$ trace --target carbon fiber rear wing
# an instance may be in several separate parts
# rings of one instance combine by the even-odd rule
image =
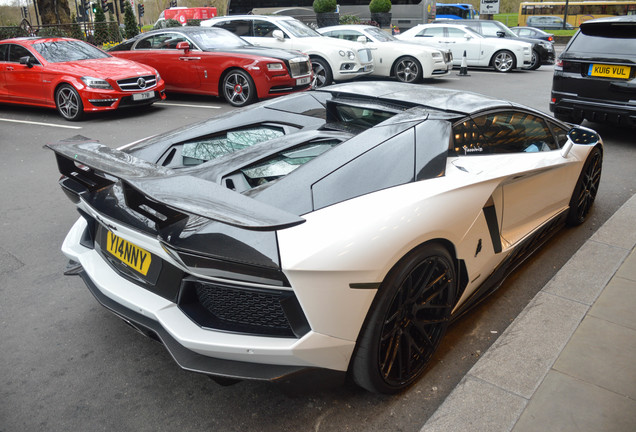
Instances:
[[[195,215],[248,230],[269,231],[287,228],[304,223],[305,219],[228,189],[213,182],[165,168],[120,151],[87,139],[48,144],[44,146],[54,151],[60,173],[67,178],[73,180],[70,185],[62,185],[66,192],[79,198],[82,194],[95,192],[113,185],[119,181],[124,191],[127,206],[152,220],[160,226],[167,225],[191,215]]]

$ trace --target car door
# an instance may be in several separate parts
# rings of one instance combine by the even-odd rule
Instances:
[[[42,66],[33,54],[26,48],[17,44],[9,44],[8,49],[7,61],[4,66],[5,72],[5,87],[8,99],[16,102],[33,103],[45,103],[47,98],[52,99],[52,95],[48,95],[49,88],[43,85],[42,80]],[[32,67],[20,63],[21,57],[30,57],[32,62]]]
[[[565,143],[567,131],[534,114],[522,111],[507,110],[491,112],[457,124],[454,128],[455,150],[459,159],[453,164],[487,181],[494,181],[497,186],[493,193],[496,221],[503,249],[515,244],[555,215],[567,208],[578,172],[574,164],[568,164],[561,155],[560,146]]]
[[[454,65],[460,65],[465,51],[468,65],[483,65],[483,55],[481,51],[481,37],[475,33],[461,28],[453,27],[447,27],[447,46],[452,50]]]
[[[133,53],[130,59],[149,65],[157,69],[164,80],[168,90],[189,92],[187,91],[195,91],[200,88],[201,84],[199,71],[201,58],[201,51],[187,38],[182,33],[168,31],[156,33],[140,40],[133,48]],[[175,48],[179,42],[188,42],[192,50],[186,51]]]
[[[6,82],[5,78],[6,70],[7,65],[8,67],[8,63],[5,58],[7,57],[9,44],[0,44],[0,99],[7,98]]]

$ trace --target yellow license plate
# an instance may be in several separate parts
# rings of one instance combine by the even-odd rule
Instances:
[[[107,241],[106,248],[109,253],[136,271],[145,276],[147,275],[151,261],[151,254],[147,251],[121,238],[109,231],[107,231]]]
[[[588,76],[608,77],[612,78],[629,79],[631,70],[629,66],[612,65],[600,64],[590,64],[588,72]]]

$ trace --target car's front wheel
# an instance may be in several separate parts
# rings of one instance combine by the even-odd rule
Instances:
[[[394,75],[396,76],[397,80],[401,82],[412,83],[418,82],[422,77],[422,69],[420,63],[414,57],[406,56],[408,57],[403,57],[397,60],[394,67]]]
[[[502,50],[495,53],[492,59],[491,63],[495,70],[499,72],[508,72],[512,70],[515,66],[515,59],[513,53],[507,50]]]
[[[312,58],[311,61],[314,75],[313,88],[320,88],[331,84],[333,80],[333,75],[331,69],[329,65],[324,59],[320,58]]]
[[[254,82],[247,72],[239,69],[235,69],[228,72],[225,76],[222,83],[223,95],[226,101],[233,106],[240,107],[247,105],[255,101],[257,93]]]
[[[379,289],[360,336],[352,362],[351,373],[355,382],[362,387],[373,392],[391,394],[402,390],[417,380],[422,374],[446,331],[456,297],[457,283],[456,272],[453,259],[447,249],[436,243],[429,243],[419,247],[405,257],[391,270]]]
[[[588,156],[579,177],[569,204],[570,208],[566,221],[568,225],[573,226],[579,225],[584,222],[594,202],[600,182],[602,167],[602,152],[599,147],[595,147]]]
[[[73,121],[79,120],[83,114],[83,104],[80,95],[74,87],[68,84],[63,84],[56,89],[55,96],[55,101],[57,110],[66,120]]]
[[[531,64],[529,67],[523,69],[531,70],[534,70],[538,69],[541,65],[541,58],[539,52],[533,49],[532,53]]]

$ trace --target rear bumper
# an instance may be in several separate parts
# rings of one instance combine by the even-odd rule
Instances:
[[[577,119],[585,119],[595,122],[607,122],[623,126],[636,126],[636,103],[616,103],[580,98],[573,94],[552,91],[550,106],[550,111],[556,114],[562,114]]]

